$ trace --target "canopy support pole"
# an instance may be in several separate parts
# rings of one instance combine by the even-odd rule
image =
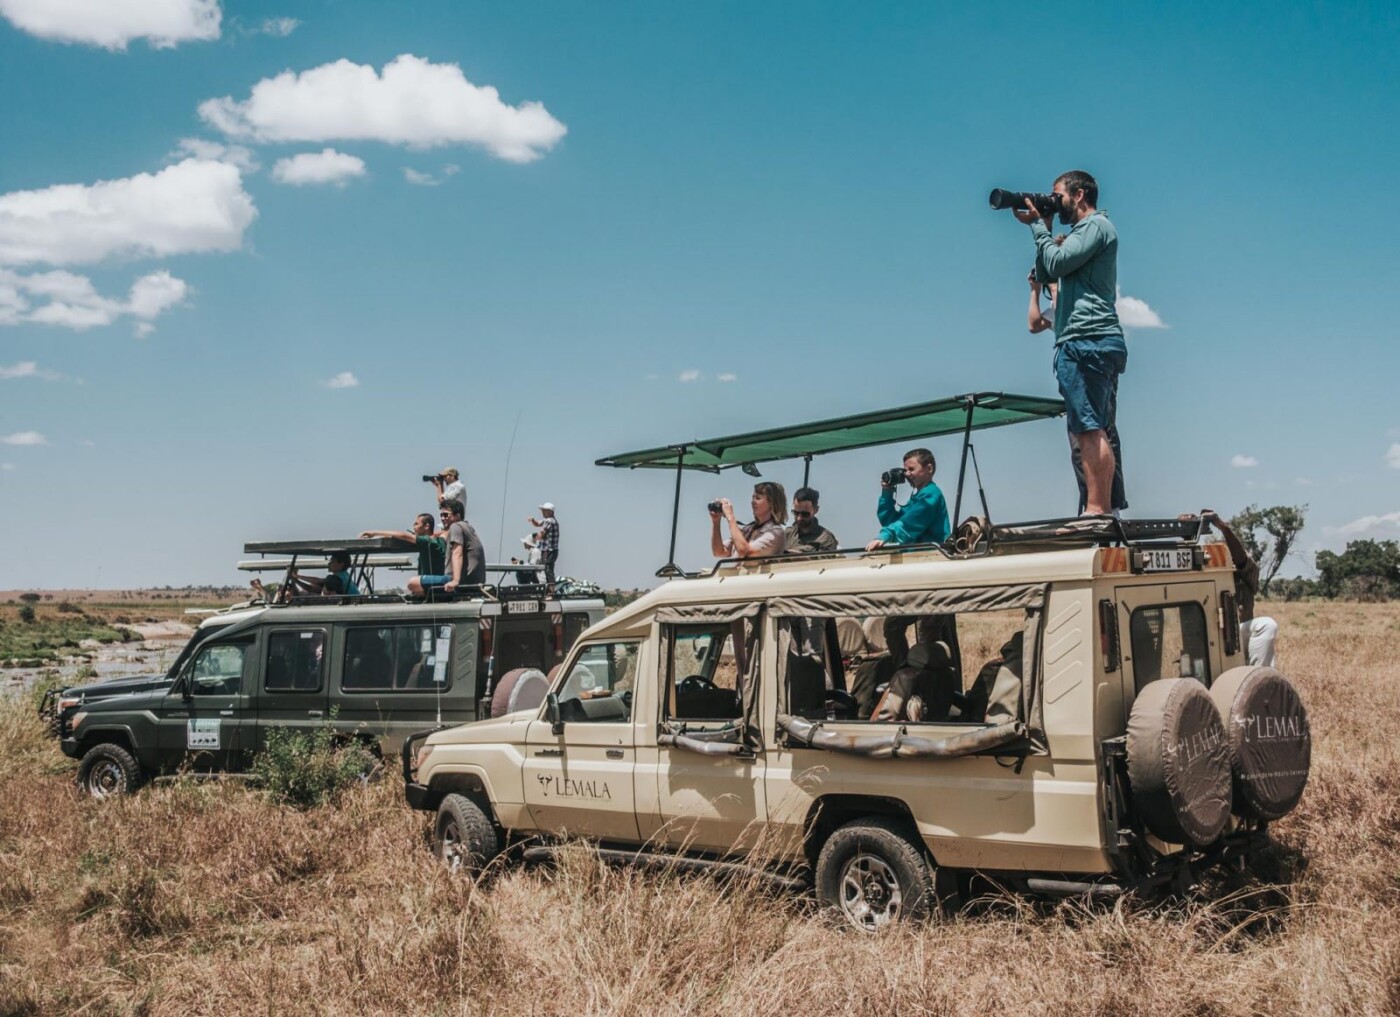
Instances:
[[[954,513],[951,525],[954,529],[958,526],[961,518],[960,510],[963,493],[966,469],[970,445],[970,437],[972,429],[976,399],[976,395],[968,395],[966,399],[966,420],[963,435],[963,444]]]
[[[678,516],[685,456],[687,451],[687,446],[676,446],[677,455],[670,546],[667,564],[659,571],[678,575],[680,571],[675,562],[675,557],[678,523]]]
[[[804,462],[803,487],[809,486],[810,469],[813,456],[810,453],[803,456]]]

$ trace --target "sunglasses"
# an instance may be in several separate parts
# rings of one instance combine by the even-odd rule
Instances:
[[[793,515],[796,518],[811,518],[815,513],[807,511],[794,510]]]

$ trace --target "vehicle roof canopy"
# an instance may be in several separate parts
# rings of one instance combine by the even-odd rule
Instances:
[[[894,408],[709,439],[700,439],[600,458],[595,465],[623,468],[647,468],[676,469],[679,460],[682,468],[714,472],[733,467],[954,434],[1063,415],[1065,409],[1063,399],[990,392],[980,392]]]

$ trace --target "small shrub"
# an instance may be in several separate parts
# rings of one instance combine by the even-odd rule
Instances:
[[[19,597],[20,601],[26,604],[31,604],[38,603],[41,599],[41,595],[37,593],[28,592],[20,595]]]
[[[359,783],[376,765],[376,758],[361,742],[339,740],[333,728],[328,724],[303,733],[289,729],[273,729],[268,732],[265,750],[255,757],[251,769],[252,777],[274,800],[300,808],[311,808],[332,802],[345,790]]]
[[[21,622],[25,624],[34,624],[36,620],[36,613],[32,604],[27,602],[22,604],[18,611],[18,617]]]
[[[82,608],[70,601],[61,601],[56,606],[56,610],[61,613],[78,614],[82,614]]]

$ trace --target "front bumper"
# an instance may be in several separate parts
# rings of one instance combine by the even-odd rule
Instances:
[[[427,786],[415,783],[405,783],[405,795],[408,805],[413,809],[424,810],[428,808],[427,801],[429,790]]]
[[[64,737],[60,739],[60,747],[62,752],[71,758],[77,759],[81,756],[79,740],[74,737]]]

